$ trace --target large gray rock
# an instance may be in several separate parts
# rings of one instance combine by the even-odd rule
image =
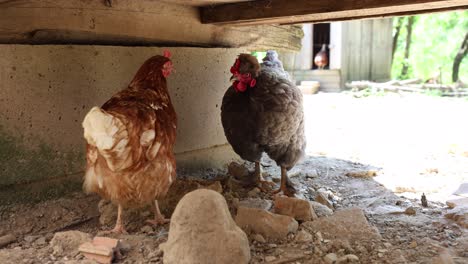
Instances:
[[[282,239],[286,238],[289,233],[296,233],[298,229],[298,223],[293,217],[276,214],[271,213],[262,209],[250,208],[240,206],[237,211],[236,220],[237,225],[247,232],[252,233],[260,234],[266,238],[278,239]]]
[[[205,189],[199,189],[185,195],[178,204],[172,216],[168,241],[160,247],[164,252],[164,258],[163,260],[165,264],[213,263],[225,263],[227,264],[248,263],[251,257],[248,239],[245,233],[236,225],[231,216],[226,202],[222,195],[214,191]]]

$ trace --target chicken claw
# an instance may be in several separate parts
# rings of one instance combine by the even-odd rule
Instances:
[[[118,205],[118,209],[116,225],[115,226],[112,230],[105,231],[102,233],[107,234],[128,234],[128,233],[125,228],[122,219],[122,213],[123,209],[121,205]]]
[[[271,189],[276,186],[276,184],[270,181],[267,181],[263,179],[262,172],[260,162],[255,162],[255,174],[254,172],[256,179],[256,186],[263,192],[267,192],[269,191],[265,189],[264,186],[265,185],[269,186],[270,188]]]
[[[287,172],[285,168],[283,167],[281,167],[281,184],[279,189],[273,192],[273,194],[279,194],[277,193],[283,192],[283,194],[290,197],[294,197],[296,192],[296,190],[293,185],[292,183],[287,176]]]
[[[158,202],[156,199],[153,205],[154,216],[155,215],[154,219],[150,219],[145,222],[152,224],[153,225],[162,225],[166,224],[170,222],[170,219],[166,219],[161,213],[159,207]]]

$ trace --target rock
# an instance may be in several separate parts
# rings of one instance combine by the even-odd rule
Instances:
[[[453,194],[454,195],[465,197],[468,197],[468,183],[462,183],[459,187]]]
[[[416,241],[412,241],[409,245],[409,247],[414,249],[414,247],[415,249],[418,245]]]
[[[153,227],[149,226],[150,225],[146,225],[142,227],[141,227],[140,231],[143,233],[145,233],[149,234],[154,232]]]
[[[455,263],[449,251],[450,250],[445,249],[441,250],[441,251],[438,256],[432,259],[432,264],[453,264]]]
[[[62,252],[61,255],[69,256],[73,257],[78,253],[78,249],[80,245],[86,242],[90,242],[92,239],[91,235],[89,234],[78,231],[66,231],[64,232],[59,232],[55,234],[50,242],[50,246],[57,252]]]
[[[39,237],[34,243],[35,245],[40,246],[45,246],[47,243],[45,237]]]
[[[416,213],[416,211],[414,207],[408,207],[405,211],[404,213],[408,215],[415,215]]]
[[[249,172],[247,168],[240,164],[236,162],[231,162],[228,166],[228,173],[238,180],[244,181],[248,179],[249,177]]]
[[[322,192],[318,192],[318,193],[315,198],[315,201],[326,206],[331,209],[334,209],[333,203],[329,200],[326,194]]]
[[[345,174],[345,175],[349,177],[362,178],[371,178],[377,176],[377,171],[373,170],[365,170],[363,171],[359,171],[349,172]]]
[[[446,201],[447,206],[452,209],[456,207],[468,207],[468,198],[457,198],[453,199]]]
[[[256,187],[254,188],[247,193],[248,196],[251,197],[257,197],[258,195],[261,191],[258,187]]]
[[[16,236],[15,236],[12,234],[6,234],[8,235],[1,236],[0,239],[0,248],[1,248],[16,241],[17,240]]]
[[[254,234],[252,237],[254,240],[260,243],[266,243],[266,241],[264,237],[260,234]]]
[[[343,256],[338,259],[336,263],[338,264],[347,263],[359,263],[359,257],[356,257],[358,256],[352,254],[348,254],[348,255]]]
[[[304,230],[302,230],[298,232],[295,238],[296,241],[300,243],[309,242],[313,240],[313,236],[308,232]]]
[[[164,253],[163,260],[165,264],[180,263],[248,263],[251,257],[248,238],[244,232],[236,225],[231,216],[226,202],[222,195],[214,191],[203,189],[199,189],[186,194],[180,201],[175,210],[171,218],[168,240],[165,244],[160,246]]]
[[[364,241],[375,239],[382,239],[377,229],[369,224],[362,209],[356,208],[351,208],[337,211],[331,216],[326,218],[319,218],[316,220],[303,223],[302,225],[315,233],[320,232],[324,239],[337,239],[359,241],[359,240]]]
[[[222,193],[223,192],[223,188],[220,182],[221,181],[217,181],[207,186],[202,187],[203,189],[207,189],[215,191],[219,193]]]
[[[328,264],[332,264],[336,262],[337,260],[337,255],[334,253],[330,253],[328,254],[324,257],[324,261]]]
[[[310,201],[311,204],[314,211],[318,217],[323,217],[330,216],[333,214],[333,210],[322,204],[315,201]]]
[[[279,214],[293,217],[297,220],[302,221],[308,221],[313,220],[318,218],[314,211],[313,207],[308,201],[300,199],[283,196],[279,196],[275,198],[274,205],[274,209],[275,213]]]
[[[248,198],[248,199],[238,202],[237,207],[241,206],[243,207],[260,209],[268,211],[270,210],[272,206],[272,202],[269,200],[262,199],[258,198]]]
[[[34,242],[39,236],[27,235],[29,236],[25,236],[24,239],[25,242],[30,243]]]
[[[468,207],[456,207],[448,212],[445,216],[446,218],[454,221],[460,226],[464,228],[468,228]]]
[[[252,208],[243,207],[239,207],[237,213],[235,220],[238,226],[247,232],[251,232],[260,234],[266,238],[278,239],[282,239],[286,238],[289,233],[296,233],[298,228],[298,222],[293,218],[289,216],[274,214],[264,210]]]
[[[276,257],[274,256],[266,256],[265,258],[265,262],[272,262],[276,260]]]

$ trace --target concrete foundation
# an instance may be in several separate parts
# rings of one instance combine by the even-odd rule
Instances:
[[[48,45],[37,46],[22,45],[0,45],[0,193],[11,189],[11,187],[39,185],[49,188],[49,182],[63,182],[72,181],[77,184],[64,184],[65,190],[81,185],[81,178],[84,166],[84,142],[81,121],[92,106],[100,106],[117,91],[127,86],[142,63],[154,54],[162,54],[164,48],[143,47],[86,46]],[[188,168],[209,167],[221,167],[231,160],[238,158],[227,143],[220,121],[220,109],[222,97],[229,84],[229,69],[237,55],[244,50],[236,49],[225,49],[185,48],[169,48],[173,55],[172,59],[176,70],[168,79],[169,90],[178,115],[178,136],[175,150],[179,166]],[[43,189],[39,187],[31,187],[28,192]]]

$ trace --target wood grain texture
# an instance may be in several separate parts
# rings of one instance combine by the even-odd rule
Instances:
[[[272,49],[298,51],[301,47],[302,29],[297,26],[277,26],[235,27],[204,25],[200,23],[199,12],[196,7],[166,3],[161,1],[142,0],[138,1],[113,1],[111,6],[106,5],[103,1],[77,0],[0,0],[0,43],[9,44],[60,44],[64,43],[71,44],[137,45],[152,46],[187,46],[210,47],[228,47],[245,48],[249,50],[257,50]]]
[[[380,17],[400,15],[407,15],[424,12],[431,12],[461,9],[468,9],[468,4],[466,0],[394,0],[390,1],[384,0],[317,0],[313,1],[305,0],[260,0],[251,2],[231,3],[215,6],[201,7],[201,17],[202,23],[221,24],[241,24],[245,25],[260,24],[286,24],[312,22],[326,22],[375,17]]]

